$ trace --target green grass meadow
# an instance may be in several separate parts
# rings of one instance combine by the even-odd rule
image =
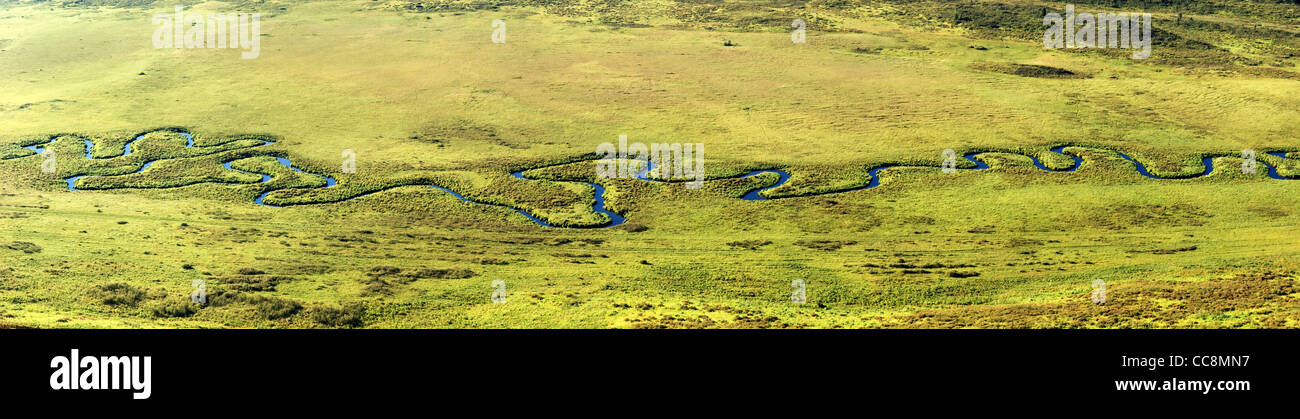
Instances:
[[[1269,179],[1263,162],[1300,179],[1300,162],[1264,153],[1300,150],[1300,4],[1273,0],[1176,2],[1074,1],[1080,11],[1151,12],[1157,29],[1150,60],[1131,60],[1126,51],[1045,49],[1041,11],[1062,12],[1066,3],[1022,0],[936,1],[795,0],[509,1],[104,1],[0,1],[0,328],[1300,328],[1300,181]],[[638,143],[704,143],[708,180],[701,189],[632,179],[596,179],[591,154],[621,134]],[[177,3],[194,13],[261,13],[260,57],[242,60],[238,49],[154,49],[152,15],[172,12]],[[942,173],[943,150],[984,153],[989,170]],[[757,202],[738,199],[747,191],[775,183],[776,175],[735,178],[755,169],[784,169],[792,178]],[[1136,159],[1160,177],[1200,174],[1202,156],[1214,157],[1215,172],[1199,179],[1160,180],[1143,177],[1117,151]],[[606,207],[628,218],[614,228],[582,228],[604,223],[588,181],[606,187]],[[1063,170],[1071,161],[1048,150],[1061,144],[1084,160],[1078,171],[1054,173],[1032,167],[1028,155]],[[24,148],[54,138],[57,173],[42,173],[41,158]],[[864,190],[868,170],[887,164],[921,166],[884,169],[880,186]],[[807,43],[791,43],[791,20],[807,21]],[[1258,150],[1258,172],[1242,173],[1242,150]],[[297,169],[338,179],[326,189],[321,177],[289,170],[274,158],[290,158]],[[492,43],[494,19],[506,21],[506,43]],[[356,151],[356,173],[341,170],[343,150]],[[204,280],[207,302],[191,303],[194,280]],[[806,283],[806,303],[792,303],[793,280]],[[524,210],[560,228],[545,228],[503,205]],[[1094,280],[1105,281],[1106,303],[1093,303]],[[505,303],[493,302],[494,280],[506,281]],[[130,156],[115,157],[141,133]],[[181,130],[194,134],[194,148],[187,148]],[[429,185],[452,189],[476,205]],[[82,176],[70,192],[64,178]],[[82,139],[94,141],[89,160]]]

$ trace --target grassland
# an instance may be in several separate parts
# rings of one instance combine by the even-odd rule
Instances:
[[[174,2],[10,2],[0,8],[0,245],[0,325],[12,327],[988,327],[1300,327],[1300,243],[1294,237],[1300,184],[1236,172],[1244,148],[1287,175],[1300,175],[1300,163],[1263,154],[1263,150],[1300,150],[1300,6],[1274,1],[1159,3],[1075,1],[1079,9],[1154,12],[1157,30],[1153,58],[1135,61],[1113,51],[1045,50],[1041,42],[1041,11],[1063,9],[1064,3],[1020,1],[484,2],[183,2],[190,10],[262,12],[262,56],[241,61],[237,50],[153,49],[149,18]],[[559,225],[599,224],[601,215],[591,211],[591,162],[577,162],[624,133],[634,142],[704,142],[711,179],[777,167],[793,176],[761,202],[740,201],[735,196],[775,181],[775,175],[710,181],[701,189],[627,179],[598,180],[608,189],[608,207],[629,219],[613,229],[545,229],[509,209],[464,202],[427,184],[450,188],[475,201],[514,205]],[[882,170],[883,185],[869,190],[808,196],[863,185],[867,170],[885,164],[940,165],[942,151],[1003,151],[1035,156],[1056,169],[1071,163],[1047,150],[1063,143],[1090,147],[1078,172],[1047,174],[1015,154],[990,155],[991,170],[941,174],[938,169],[906,168]],[[1162,177],[1199,173],[1201,155],[1221,156],[1211,177],[1158,181],[1138,176],[1131,164],[1103,150],[1122,150]],[[44,174],[26,146],[56,137],[59,173]],[[290,157],[297,168],[339,179],[333,189],[270,158]],[[788,24],[796,17],[808,21],[808,43],[791,44]],[[208,304],[188,303],[194,279],[207,282]],[[492,44],[490,21],[508,21],[508,43]],[[807,304],[790,303],[793,279],[807,281]],[[341,150],[357,151],[357,173],[340,171]],[[1090,301],[1093,279],[1107,281],[1107,304]],[[507,303],[493,304],[491,282],[507,281]],[[187,147],[162,127],[194,132],[196,148]],[[131,156],[115,157],[127,141],[147,131]],[[542,182],[513,178],[509,172],[546,166],[529,174]],[[72,193],[62,178],[81,177]],[[80,138],[93,139],[91,160]]]

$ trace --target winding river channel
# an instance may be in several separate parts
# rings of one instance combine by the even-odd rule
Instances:
[[[1022,155],[1031,159],[1034,166],[1044,171],[1056,173],[1073,172],[1081,166],[1083,161],[1081,157],[1064,153],[1065,146],[1057,146],[1049,151],[1071,158],[1074,162],[1069,168],[1058,170],[1049,169],[1035,157],[1017,153],[995,151],[967,153],[961,157],[975,164],[974,168],[960,170],[987,170],[990,166],[981,160],[981,154],[996,153]],[[771,184],[753,189],[742,195],[740,199],[747,201],[759,201],[770,200],[759,193],[784,185],[791,176],[788,172],[777,169],[764,169],[749,172],[741,175],[718,179],[739,179],[770,173],[777,174],[777,180]],[[594,188],[593,211],[606,215],[610,221],[594,228],[607,228],[626,223],[626,217],[605,208],[605,187],[596,183],[582,182]],[[507,205],[477,201],[441,186],[428,185],[433,188],[443,191],[460,200],[477,205],[497,206],[515,211],[542,227],[551,228],[555,226],[520,208]],[[848,192],[873,188],[880,185],[879,171],[894,168],[935,168],[935,166],[885,164],[868,170],[869,182],[864,186],[815,194],[822,195]],[[82,139],[85,146],[85,159],[101,160],[132,155],[132,144],[146,136],[148,131],[135,137],[124,145],[121,155],[102,158],[94,158],[91,152],[94,145],[91,139]],[[336,179],[329,176],[307,172],[297,167],[287,158],[277,157],[279,163],[293,171],[323,178],[328,189],[337,185]],[[1125,154],[1112,151],[1121,158],[1133,163],[1137,172],[1143,176],[1154,179],[1168,179],[1151,174],[1143,164]],[[1213,171],[1213,156],[1201,157],[1204,169],[1200,174],[1175,179],[1191,179],[1210,175]],[[272,181],[271,175],[240,170],[230,167],[233,160],[221,163],[228,170],[261,176],[260,184]],[[44,147],[57,141],[58,137],[42,143],[22,147],[38,155],[44,152]],[[1267,176],[1272,179],[1293,180],[1278,174],[1276,167],[1259,160],[1258,164],[1267,166]],[[195,148],[193,135],[186,131],[159,130],[178,134],[186,138],[186,148]],[[267,194],[284,188],[267,190],[255,198],[254,204],[271,207],[277,206],[263,202]],[[654,166],[647,162],[636,178],[645,181],[658,181],[647,177],[648,170]],[[76,181],[84,176],[73,176],[64,179],[69,191],[77,191]],[[532,181],[539,180],[524,175],[525,170],[511,172],[512,177]],[[148,160],[137,170],[128,174],[142,173],[158,160]],[[384,188],[379,190],[361,193],[346,199],[351,200],[387,190],[392,188]],[[1275,151],[1267,154],[1286,159],[1288,152]],[[262,147],[275,143],[263,140]],[[527,170],[541,169],[552,166],[543,166]]]

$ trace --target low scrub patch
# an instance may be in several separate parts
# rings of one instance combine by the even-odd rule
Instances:
[[[125,283],[114,283],[99,286],[92,290],[92,295],[103,303],[109,305],[120,305],[133,306],[144,298],[144,291]]]
[[[1082,78],[1087,78],[1091,76],[1082,74],[1065,69],[1054,67],[1039,65],[1008,63],[977,62],[971,64],[971,68],[987,71],[1024,77],[1069,79]]]
[[[334,327],[359,327],[363,326],[362,316],[364,315],[365,309],[364,304],[357,302],[346,304],[341,307],[323,306],[313,307],[310,311],[310,317],[316,322],[323,325]]]
[[[42,251],[42,248],[33,243],[29,242],[21,241],[14,241],[4,246],[6,246],[8,249],[21,251],[25,253],[38,253]]]
[[[167,302],[160,306],[156,307],[153,311],[153,315],[156,317],[173,318],[188,317],[198,312],[198,306],[187,300],[183,301],[177,300]]]

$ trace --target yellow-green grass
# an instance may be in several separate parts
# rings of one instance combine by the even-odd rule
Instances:
[[[96,160],[86,161],[80,140],[55,142],[61,172],[42,175],[38,156],[0,160],[0,325],[44,327],[334,327],[321,310],[362,302],[364,327],[1298,327],[1295,183],[1235,172],[1240,158],[1217,158],[1214,176],[1190,180],[1148,180],[1105,149],[1123,151],[1163,176],[1197,173],[1202,155],[1240,156],[1242,149],[1257,149],[1263,162],[1283,163],[1262,150],[1300,150],[1300,81],[1240,73],[1206,74],[1107,55],[1044,50],[1039,42],[978,38],[962,28],[919,27],[869,14],[811,10],[837,31],[810,30],[807,44],[791,44],[787,30],[712,31],[668,17],[654,27],[604,25],[529,6],[457,13],[412,13],[349,1],[264,5],[261,58],[240,61],[237,50],[155,50],[150,43],[152,8],[0,7],[0,128],[3,157],[31,154],[15,146],[58,134],[93,136]],[[596,222],[590,186],[564,180],[594,180],[589,161],[527,173],[544,181],[513,179],[508,172],[574,161],[623,133],[635,142],[704,142],[710,178],[780,167],[793,175],[787,185],[764,193],[773,198],[863,184],[866,170],[886,163],[939,166],[943,149],[1033,154],[1052,167],[1067,167],[1070,160],[1045,152],[1054,145],[1078,145],[1087,162],[1075,173],[1044,173],[1016,154],[988,155],[992,170],[944,175],[935,168],[888,168],[878,189],[745,203],[735,196],[776,180],[774,175],[709,182],[700,190],[628,179],[605,181],[609,208],[629,217],[627,225],[611,229],[544,229],[510,209],[467,203],[425,185],[438,183],[477,201],[521,206],[549,221]],[[138,177],[144,181],[223,180],[176,188],[66,191],[65,175],[126,173],[165,156]],[[133,156],[111,159],[131,135],[161,126],[186,127],[201,147],[243,134],[276,139],[270,147],[250,138],[213,154],[187,150],[174,134],[138,141]],[[1089,78],[1041,79],[979,70],[982,61],[1068,68]],[[176,318],[159,309],[188,302],[193,279],[205,279],[211,295],[241,295]],[[291,188],[267,196],[279,209],[251,204],[265,190],[318,184],[319,178],[285,170],[269,157],[290,157],[297,168],[338,178],[336,188]],[[123,282],[143,293],[135,304],[106,304],[96,287]],[[492,45],[490,22],[499,17],[509,22],[508,43]],[[790,303],[793,279],[807,281],[808,304]],[[494,279],[507,281],[508,302],[495,305],[490,298]],[[1090,302],[1093,279],[1107,281],[1107,304]],[[340,152],[357,151],[358,173],[342,173]],[[229,160],[236,169],[274,176],[270,183],[219,166]],[[209,2],[193,10],[231,11],[235,4]],[[379,193],[343,202],[310,204],[380,189]]]

